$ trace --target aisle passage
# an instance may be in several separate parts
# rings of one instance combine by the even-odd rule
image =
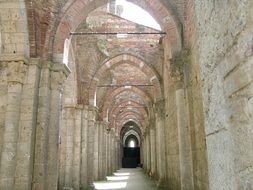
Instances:
[[[112,176],[108,176],[106,181],[95,182],[94,185],[96,190],[103,190],[101,189],[108,190],[118,189],[131,190],[154,190],[158,189],[156,186],[155,182],[151,180],[144,174],[142,169],[136,168],[138,169],[121,169]]]

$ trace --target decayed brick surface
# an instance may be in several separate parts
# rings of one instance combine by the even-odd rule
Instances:
[[[161,39],[160,35],[140,36],[129,36],[125,39],[114,36],[70,36],[70,32],[92,31],[103,32],[122,32],[126,31],[143,32],[156,32],[156,30],[127,21],[115,14],[115,3],[109,4],[110,12],[107,11],[107,0],[83,0],[13,1],[1,0],[0,6],[0,189],[7,190],[18,189],[22,190],[33,189],[77,189],[90,186],[93,180],[100,180],[120,167],[121,145],[129,134],[138,136],[145,173],[158,180],[158,185],[170,189],[219,189],[232,190],[253,188],[252,105],[253,58],[252,37],[253,4],[251,0],[212,1],[202,0],[158,0],[130,0],[152,14],[167,34]],[[63,63],[64,44],[68,49],[68,60]],[[124,85],[105,88],[97,87],[105,84]],[[129,84],[141,84],[145,86],[133,86]],[[66,81],[69,71],[68,66],[72,72]]]

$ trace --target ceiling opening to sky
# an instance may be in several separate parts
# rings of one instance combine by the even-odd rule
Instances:
[[[161,28],[159,24],[156,21],[148,12],[134,4],[126,1],[127,0],[116,0],[116,5],[120,5],[123,7],[123,11],[121,15],[119,15],[123,18],[139,24],[153,28],[157,30],[161,30]]]

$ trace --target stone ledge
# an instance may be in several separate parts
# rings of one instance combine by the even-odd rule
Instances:
[[[66,65],[62,63],[54,63],[53,65],[52,63],[51,71],[57,71],[55,72],[62,71],[65,75],[67,78],[71,72],[70,68]]]
[[[0,61],[4,62],[17,61],[22,61],[26,64],[30,63],[29,62],[29,59],[23,55],[1,55],[0,57]]]

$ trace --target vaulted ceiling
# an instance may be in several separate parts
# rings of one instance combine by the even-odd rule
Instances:
[[[57,1],[27,1],[28,11],[28,18],[30,34],[30,57],[43,56],[45,60],[51,60],[55,62],[62,62],[64,50],[64,43],[66,46],[66,38],[70,43],[68,49],[69,65],[73,73],[69,85],[75,85],[75,88],[68,87],[67,93],[76,95],[76,100],[78,104],[94,105],[99,108],[99,116],[101,120],[108,120],[110,123],[110,127],[115,128],[119,135],[122,127],[131,122],[140,127],[142,133],[149,124],[149,120],[151,116],[154,102],[163,97],[163,67],[164,57],[163,50],[164,46],[163,41],[165,39],[169,41],[171,53],[175,52],[181,48],[181,25],[182,15],[177,14],[177,10],[182,9],[180,1],[171,1],[131,0],[134,4],[138,5],[150,13],[157,21],[160,25],[162,29],[167,35],[156,34],[148,35],[129,35],[126,37],[122,37],[115,35],[70,35],[71,32],[131,32],[160,33],[156,29],[150,28],[130,21],[122,18],[107,8],[109,3],[113,1],[105,0],[65,0]],[[71,90],[77,91],[73,94]]]

